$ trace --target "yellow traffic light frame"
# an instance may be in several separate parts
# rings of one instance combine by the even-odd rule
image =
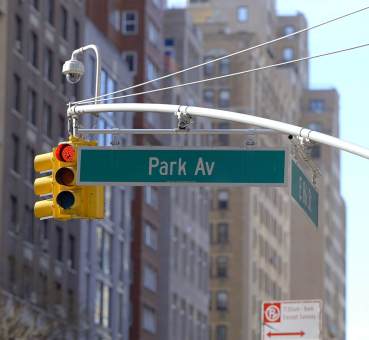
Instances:
[[[52,196],[44,200],[36,202],[34,208],[34,213],[36,217],[41,219],[50,218],[54,218],[58,220],[85,219],[104,219],[104,186],[80,186],[76,184],[77,172],[77,156],[78,148],[82,146],[95,146],[98,144],[94,141],[87,141],[83,139],[71,136],[68,141],[60,143],[59,145],[68,144],[74,148],[75,154],[73,161],[69,162],[65,162],[57,158],[56,153],[57,147],[53,148],[52,152],[47,153],[36,156],[34,160],[34,167],[36,172],[51,172],[51,174],[36,179],[34,183],[34,191],[36,195],[44,196],[45,195]],[[66,184],[61,183],[62,177],[58,180],[56,174],[63,169],[69,169],[69,173],[65,171],[70,177],[73,172],[73,179]],[[73,203],[67,209],[61,206],[60,195],[66,195],[65,198],[73,199]]]

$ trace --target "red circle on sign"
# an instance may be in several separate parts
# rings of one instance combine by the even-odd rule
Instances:
[[[264,307],[264,323],[273,323],[280,322],[281,320],[281,312],[280,303],[275,303],[273,304],[265,304]]]

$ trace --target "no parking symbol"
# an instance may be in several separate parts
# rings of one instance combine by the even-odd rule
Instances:
[[[322,326],[322,302],[319,300],[294,300],[290,301],[272,301],[264,302],[262,306],[262,329],[261,340],[322,340],[321,334]]]
[[[276,323],[281,321],[281,304],[279,303],[265,303],[264,306],[264,323]]]

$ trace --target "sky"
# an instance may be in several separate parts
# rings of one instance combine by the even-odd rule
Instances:
[[[343,195],[346,202],[347,214],[347,295],[346,299],[347,307],[347,340],[369,340],[368,306],[369,300],[369,171],[369,160],[342,152],[341,181]],[[335,87],[340,92],[340,138],[369,148],[369,46],[362,49],[310,61],[310,81],[311,87]],[[311,55],[349,47],[369,42],[369,10],[365,11],[309,32],[309,46]],[[308,21],[308,27],[369,5],[369,0],[277,0],[277,9],[279,14],[294,14],[298,11],[303,13]],[[168,4],[183,5],[185,0],[168,0]]]

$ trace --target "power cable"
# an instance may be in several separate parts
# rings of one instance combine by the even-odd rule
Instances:
[[[179,84],[162,88],[156,89],[135,93],[114,97],[104,98],[98,99],[97,102],[101,102],[109,100],[115,100],[130,97],[152,93],[191,85],[222,79],[231,77],[250,73],[258,71],[287,65],[299,62],[318,58],[326,56],[332,55],[357,49],[369,46],[369,42],[365,44],[359,45],[352,47],[334,51],[306,57],[296,59],[279,63],[260,67],[252,69],[237,72],[225,75],[200,80],[181,84]],[[79,102],[75,104],[72,105],[77,105]],[[84,104],[89,104],[87,103],[81,103]]]
[[[71,103],[72,104],[87,104],[92,102],[98,99],[106,97],[123,92],[161,80],[195,69],[206,65],[212,63],[217,62],[224,59],[232,57],[236,55],[254,50],[258,48],[266,46],[274,43],[281,40],[286,39],[291,37],[314,29],[328,24],[358,13],[369,9],[369,6],[353,11],[332,19],[326,21],[319,24],[296,31],[289,34],[248,48],[238,51],[231,53],[227,55],[210,60],[191,67],[174,72],[154,79],[119,90],[96,97],[89,98]]]

